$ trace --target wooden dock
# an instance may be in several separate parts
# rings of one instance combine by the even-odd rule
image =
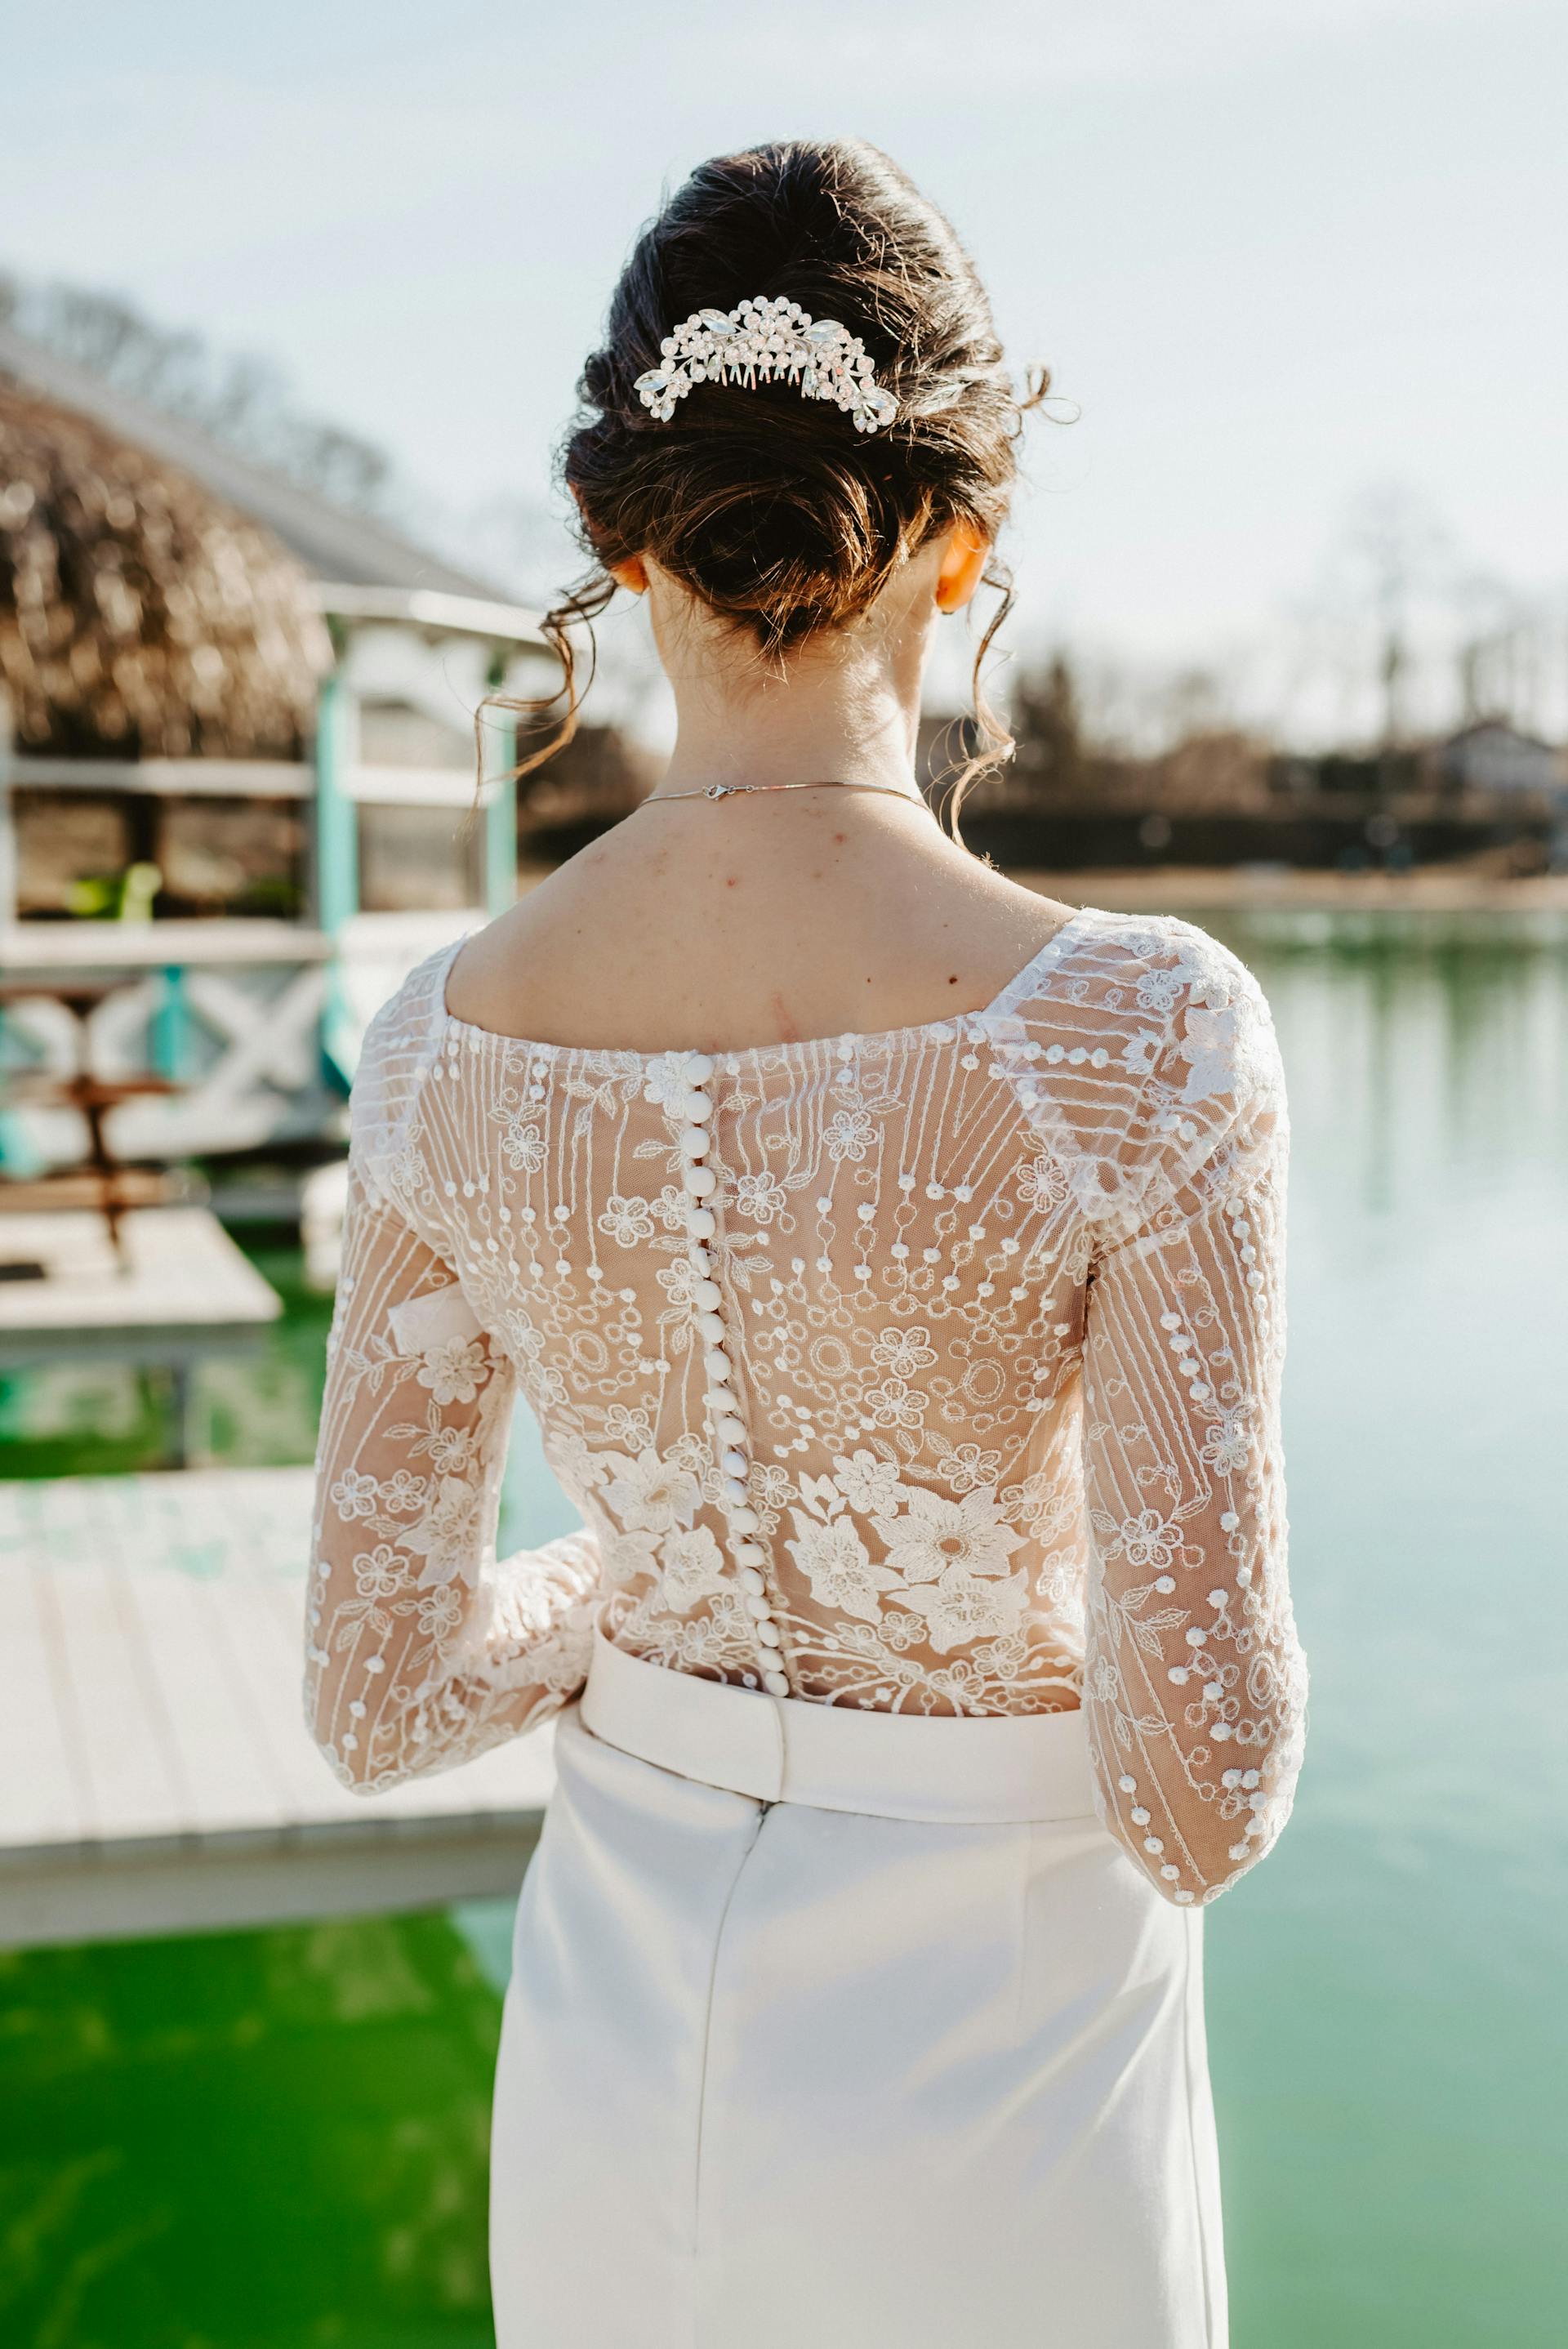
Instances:
[[[0,1366],[12,1367],[67,1355],[181,1361],[195,1349],[203,1354],[258,1337],[282,1312],[281,1300],[208,1210],[191,1206],[131,1209],[121,1220],[122,1254],[117,1256],[103,1216],[91,1210],[7,1211],[0,1194]],[[20,1267],[38,1267],[35,1278],[14,1277]]]
[[[516,1891],[539,1828],[552,1778],[548,1734],[521,1740],[460,1769],[366,1799],[341,1789],[310,1740],[301,1717],[302,1622],[311,1493],[310,1471],[287,1468],[17,1482],[0,1487],[0,1641],[7,1693],[0,1713],[0,1946],[131,1938],[417,1906]]]

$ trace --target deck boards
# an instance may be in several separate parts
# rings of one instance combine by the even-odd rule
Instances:
[[[0,1708],[0,1789],[4,1789],[5,1834],[26,1844],[66,1839],[78,1833],[83,1812],[82,1765],[76,1737],[74,1710],[57,1661],[57,1643],[39,1587],[44,1570],[23,1564],[12,1571],[0,1570],[0,1651],[8,1685],[6,1702]]]
[[[282,1469],[51,1480],[0,1485],[0,1635],[9,1700],[0,1711],[0,1946],[210,1929],[304,1916],[407,1907],[517,1889],[552,1784],[548,1735],[514,1742],[460,1769],[366,1798],[341,1788],[309,1740],[301,1714],[302,1626],[312,1482],[309,1470]]]

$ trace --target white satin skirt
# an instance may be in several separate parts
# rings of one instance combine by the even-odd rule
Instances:
[[[558,1786],[521,1902],[497,2075],[492,2150],[491,2262],[498,2349],[1222,2349],[1227,2338],[1217,2163],[1202,2018],[1201,1916],[1162,1902],[1093,1815],[1084,1726],[1077,1714],[975,1722],[871,1714],[724,1687],[639,1661],[600,1641],[584,1698],[557,1732]]]

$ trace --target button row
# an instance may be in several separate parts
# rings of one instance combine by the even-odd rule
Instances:
[[[760,1523],[749,1497],[750,1460],[747,1433],[735,1389],[721,1291],[709,1244],[717,1227],[709,1201],[717,1187],[717,1176],[709,1163],[713,1103],[707,1088],[715,1068],[709,1056],[693,1053],[684,1068],[689,1089],[669,1112],[682,1121],[676,1142],[684,1161],[685,1218],[693,1277],[691,1292],[696,1334],[702,1342],[707,1410],[714,1454],[722,1475],[724,1498],[738,1587],[754,1628],[764,1689],[778,1698],[789,1694],[789,1683],[780,1666],[781,1636],[771,1609],[762,1572],[769,1553],[756,1538]]]

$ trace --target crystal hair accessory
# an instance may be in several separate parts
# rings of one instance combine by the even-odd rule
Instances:
[[[704,381],[753,388],[758,381],[785,380],[799,384],[802,397],[833,402],[852,418],[857,429],[871,433],[891,422],[899,410],[895,398],[876,383],[874,367],[861,340],[836,320],[813,318],[797,303],[779,297],[744,300],[727,314],[709,307],[695,313],[662,340],[662,365],[642,375],[634,386],[643,405],[659,420],[670,420],[678,401]]]

